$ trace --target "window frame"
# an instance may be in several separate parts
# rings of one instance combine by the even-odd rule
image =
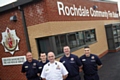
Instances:
[[[85,30],[74,32],[63,34],[56,35],[39,38],[36,38],[36,42],[38,51],[39,53],[38,54],[40,55],[40,49],[39,51],[40,48],[38,43],[39,39],[46,38],[48,38],[50,43],[50,47],[52,47],[51,50],[52,48],[51,52],[52,50],[55,54],[57,58],[58,57],[62,55],[63,55],[63,47],[67,45],[70,46],[72,52],[73,51],[74,51],[84,47],[85,45],[89,45],[94,43],[97,42],[96,29],[95,28],[93,29]],[[87,31],[91,34],[94,35],[94,39],[96,39],[92,41],[90,40],[90,42],[85,42],[86,41],[85,34],[86,30]],[[72,43],[76,46],[72,47],[71,47],[69,43],[70,43],[70,39],[72,40],[72,37],[70,38],[70,35],[74,35],[73,38],[73,42],[75,38],[75,41],[76,39],[75,43],[76,44]],[[60,38],[64,35],[65,44],[62,44],[62,38]],[[83,38],[84,39],[80,39],[81,34],[78,33],[82,33]],[[80,44],[80,40],[83,40],[81,41],[85,43],[81,45]],[[59,42],[59,48],[61,49],[59,52],[58,48],[58,44]],[[94,34],[91,33],[93,32],[89,32],[93,30],[94,30]],[[91,39],[93,38],[89,38]]]

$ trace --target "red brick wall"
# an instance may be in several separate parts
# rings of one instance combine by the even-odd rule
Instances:
[[[62,2],[66,5],[68,6],[72,6],[74,3],[76,6],[77,7],[81,5],[82,7],[85,6],[89,9],[91,7],[94,5],[97,5],[98,7],[98,9],[96,10],[102,11],[106,10],[107,12],[108,10],[116,12],[118,9],[117,4],[101,2],[95,2],[88,0],[63,0],[65,1],[61,0],[42,0],[33,4],[30,4],[26,5],[24,9],[25,13],[26,20],[27,26],[31,26],[37,24],[43,23],[49,21],[78,21],[91,20],[114,20],[116,19],[117,21],[117,18],[110,18],[110,17],[107,19],[106,17],[102,18],[104,17],[90,17],[92,16],[87,17],[73,16],[75,17],[71,16],[67,16],[61,15],[58,14],[57,1],[61,1]],[[108,6],[112,6],[113,7],[108,7]]]
[[[46,4],[45,0],[41,0],[41,1],[34,3],[26,5],[24,9],[25,16],[27,25],[28,26],[34,25],[46,22],[48,21],[47,18],[47,12],[45,8],[46,8]]]
[[[2,32],[0,33],[5,32],[6,28],[7,27],[12,30],[15,30],[16,31],[16,35],[20,38],[19,46],[19,50],[14,53],[14,55],[12,55],[9,53],[4,51],[4,48],[1,43],[0,48],[0,79],[3,80],[25,80],[25,78],[21,73],[21,65],[13,66],[3,66],[2,63],[1,58],[7,57],[20,56],[24,55],[27,51],[26,43],[24,33],[22,22],[21,15],[19,10],[15,9],[16,10],[13,10],[1,13],[0,16],[0,32]],[[14,15],[16,15],[18,19],[18,21],[16,22],[10,21],[10,17]],[[1,33],[0,36],[0,41],[2,41],[2,35]]]
[[[20,12],[17,8],[13,9],[0,13],[0,30],[1,34],[3,31],[4,33],[7,27],[11,29],[11,30],[15,29],[16,33],[16,34],[20,39],[19,46],[19,50],[14,53],[14,55],[9,54],[11,53],[6,53],[4,50],[4,48],[1,43],[0,48],[0,53],[1,51],[0,55],[0,80],[26,80],[25,74],[24,76],[21,72],[21,65],[13,66],[14,65],[10,66],[3,66],[2,64],[2,60],[1,60],[3,57],[7,57],[20,56],[25,55],[25,54],[27,51],[26,40],[24,39],[26,39],[24,34],[24,30],[22,22],[21,12]],[[37,24],[42,23],[47,21],[47,19],[45,17],[46,13],[45,15],[46,11],[42,8],[45,7],[45,2],[43,1],[39,1],[41,2],[31,3],[33,4],[28,4],[24,6],[24,10],[26,21],[26,25],[28,26]],[[10,17],[12,16],[15,15],[17,16],[17,20],[16,22],[10,21]],[[2,41],[2,33],[0,36],[0,40]]]
[[[85,6],[89,9],[89,7],[93,7],[91,6],[96,5],[98,6],[98,9],[96,10],[102,11],[106,10],[107,12],[108,10],[116,12],[118,9],[117,4],[108,3],[102,2],[95,2],[88,0],[56,0],[58,1],[54,0],[50,1],[52,0],[46,0],[47,2],[46,1],[47,6],[48,16],[49,21],[77,21],[92,20],[113,20],[116,18],[108,18],[110,19],[99,17],[89,17],[91,16],[87,17],[73,16],[69,16],[59,15],[58,12],[57,5],[57,1],[63,2],[65,5],[70,7],[71,6],[74,4],[77,6],[75,7],[79,7],[81,4],[82,8]]]
[[[44,0],[37,2],[31,5],[31,4],[26,5],[24,10],[25,12],[26,22],[28,26],[29,26],[33,25],[38,24],[49,21],[76,21],[91,20],[113,20],[117,18],[111,18],[107,19],[106,17],[102,18],[103,17],[89,17],[91,16],[87,17],[71,16],[65,16],[61,15],[61,17],[58,13],[57,5],[57,1],[55,0]],[[72,6],[74,3],[76,6],[77,7],[81,5],[82,7],[85,6],[89,9],[89,7],[93,7],[91,6],[96,5],[98,6],[98,9],[96,10],[102,11],[106,10],[107,12],[108,10],[116,12],[118,9],[117,4],[113,3],[115,4],[110,3],[100,2],[95,2],[87,0],[68,0],[62,1],[64,0],[57,0],[63,2],[64,4],[68,6]],[[108,7],[108,6],[112,6],[113,7]]]

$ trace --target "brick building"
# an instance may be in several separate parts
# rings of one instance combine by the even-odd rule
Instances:
[[[3,39],[3,44],[0,45],[0,63],[1,61],[0,68],[0,80],[26,80],[25,76],[21,73],[21,64],[16,64],[15,66],[13,61],[13,64],[5,63],[6,60],[10,61],[14,60],[14,56],[15,58],[19,58],[19,56],[24,56],[27,51],[31,51],[33,53],[33,57],[37,59],[39,59],[38,55],[39,56],[40,52],[45,52],[54,51],[56,55],[56,59],[63,55],[62,47],[66,45],[69,45],[73,54],[80,56],[83,54],[83,47],[88,44],[91,48],[91,52],[96,54],[100,56],[101,57],[109,51],[115,51],[119,50],[120,44],[120,19],[119,19],[117,3],[115,2],[104,2],[100,1],[82,0],[26,0],[28,1],[21,0],[17,0],[17,2],[14,2],[10,4],[4,6],[0,6],[0,30],[1,34],[0,38],[1,42],[1,44]],[[6,32],[6,36],[7,35],[9,31],[8,30],[10,30],[10,31],[15,30],[16,32],[17,37],[19,37],[19,44],[17,41],[18,47],[20,49],[12,49],[10,46],[6,51],[5,43],[7,47],[8,46],[9,46],[6,41],[4,42],[3,38],[7,38],[1,33]],[[13,37],[15,40],[14,36]]]

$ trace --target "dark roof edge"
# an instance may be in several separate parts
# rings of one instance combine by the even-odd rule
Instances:
[[[110,3],[117,4],[117,2],[115,1],[108,1],[96,0],[91,0],[89,1],[101,2],[106,3]]]
[[[41,0],[19,0],[16,2],[14,2],[5,6],[1,7],[0,8],[0,13],[8,10],[11,9],[15,8],[19,6],[24,5],[31,2],[39,1]]]

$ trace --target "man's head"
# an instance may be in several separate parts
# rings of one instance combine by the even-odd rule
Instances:
[[[88,58],[90,55],[90,47],[89,46],[85,46],[84,49],[85,54]]]
[[[55,60],[55,54],[52,52],[48,52],[48,59],[50,63],[53,63]]]
[[[70,47],[68,46],[64,46],[63,49],[65,55],[68,56],[70,55]]]
[[[32,62],[33,56],[32,58],[32,53],[31,52],[27,52],[26,54],[26,58],[28,62]]]
[[[40,57],[41,61],[46,61],[46,53],[40,53]]]

